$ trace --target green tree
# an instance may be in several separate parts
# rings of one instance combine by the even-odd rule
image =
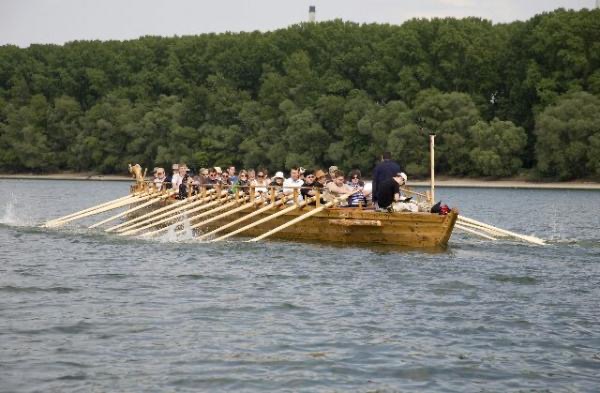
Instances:
[[[585,177],[589,175],[599,176],[598,167],[598,141],[600,137],[600,98],[585,92],[578,92],[560,97],[556,104],[548,107],[537,118],[535,131],[537,138],[536,149],[537,169],[542,176],[566,180]]]
[[[437,149],[436,160],[436,166],[440,173],[445,173],[453,175],[465,175],[469,173],[470,167],[469,154],[473,145],[469,132],[469,128],[481,119],[476,106],[469,95],[462,93],[443,93],[437,90],[425,90],[418,94],[413,111],[413,116],[418,124],[425,126],[426,130],[435,132],[438,136],[436,140]]]
[[[483,121],[479,121],[469,129],[471,140],[474,146],[469,155],[472,163],[470,174],[478,176],[492,176],[496,177],[511,176],[516,174],[522,166],[521,156],[526,145],[526,135],[524,129],[520,127],[516,127],[512,122],[502,121],[495,119],[488,123]]]

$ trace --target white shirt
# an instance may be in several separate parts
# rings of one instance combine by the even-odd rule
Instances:
[[[183,177],[178,174],[180,173],[177,173],[173,175],[171,183],[172,183],[172,187],[173,189],[178,191],[179,190],[179,186],[182,184],[183,178]]]
[[[304,181],[299,179],[297,180],[293,180],[292,178],[288,178],[284,180],[283,186],[283,190],[284,194],[292,194],[293,192],[293,188],[297,188],[298,190],[298,200],[299,202],[303,200],[303,196],[300,193],[300,188],[304,183]]]

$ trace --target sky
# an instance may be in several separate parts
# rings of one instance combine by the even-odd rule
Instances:
[[[147,35],[175,36],[211,33],[249,31],[270,31],[308,20],[309,5],[316,6],[316,22],[337,19],[361,23],[382,23],[399,24],[411,18],[456,17],[476,16],[501,23],[528,19],[536,14],[562,7],[569,9],[595,8],[596,0],[361,0],[130,0],[0,0],[0,45],[11,44],[26,47],[33,43],[49,43],[60,44],[76,40],[125,40]]]

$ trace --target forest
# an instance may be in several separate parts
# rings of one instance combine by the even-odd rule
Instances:
[[[309,168],[325,168],[334,164],[346,170],[358,168],[368,175],[383,151],[389,151],[411,177],[425,177],[429,170],[428,133],[436,133],[436,173],[456,177],[502,178],[519,176],[534,180],[600,179],[600,10],[558,10],[502,25],[478,18],[412,19],[400,25],[352,23],[340,20],[297,24],[276,31],[212,34],[176,37],[149,36],[127,41],[75,41],[60,45],[0,46],[0,171],[7,173],[43,173],[63,171],[125,173],[128,163],[137,163],[150,168],[183,161],[193,168],[232,164],[240,168],[266,167],[274,171],[297,165]]]

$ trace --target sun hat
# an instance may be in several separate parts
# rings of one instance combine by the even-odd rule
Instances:
[[[275,173],[274,178],[282,178],[283,180],[284,176],[284,175],[282,171],[279,171]]]
[[[177,164],[173,164],[172,167],[173,170],[177,170],[179,169],[179,165]]]
[[[336,166],[330,166],[329,169],[329,173],[331,173],[337,171],[339,168]]]

